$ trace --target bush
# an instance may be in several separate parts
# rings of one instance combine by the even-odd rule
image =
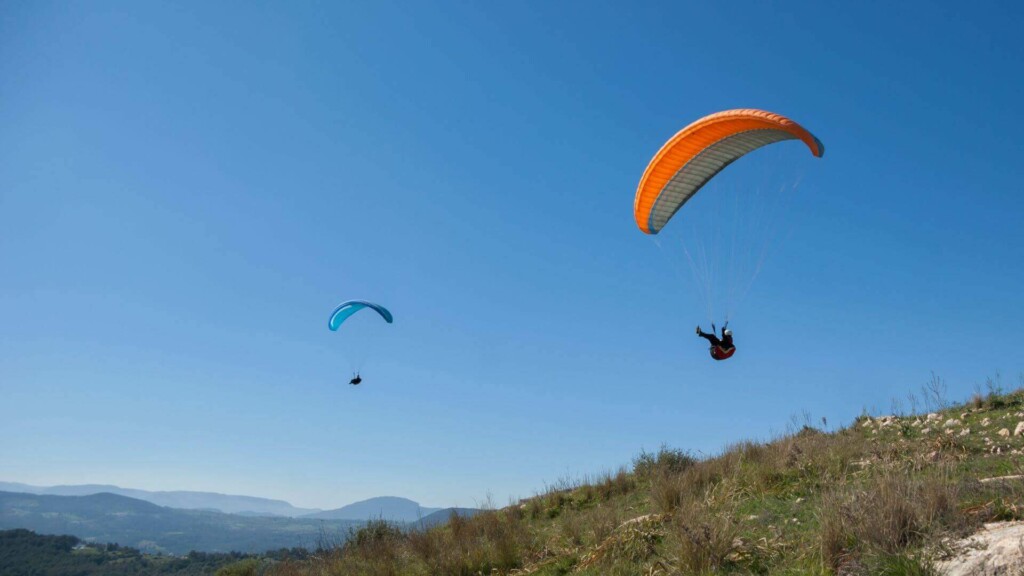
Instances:
[[[401,540],[404,536],[400,528],[392,524],[385,520],[373,520],[357,530],[350,530],[350,535],[345,545],[347,548],[362,549],[389,545]]]
[[[261,563],[258,559],[250,558],[224,566],[216,571],[215,576],[257,576],[262,573],[260,572]]]
[[[698,461],[688,452],[676,449],[671,449],[663,445],[655,455],[644,451],[634,459],[633,466],[634,473],[642,477],[648,477],[656,472],[680,473],[694,465]]]

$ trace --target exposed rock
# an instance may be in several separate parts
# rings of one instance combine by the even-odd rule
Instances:
[[[960,431],[959,436],[965,436],[970,434],[970,429],[968,428],[964,428],[964,429]]]
[[[921,430],[922,435],[923,434],[927,434],[931,432],[931,428],[930,427],[926,427]]]
[[[1006,428],[1005,428],[998,430],[998,435],[1002,437],[1007,437],[1010,435],[1010,431]]]
[[[939,414],[935,413],[929,413],[926,418],[927,421],[937,420],[941,419],[940,418]]]
[[[988,426],[991,422],[991,418],[987,417],[981,421],[981,425],[984,426]]]
[[[960,421],[956,419],[951,418],[946,421],[943,426],[945,428],[949,428],[954,426],[960,423]]]
[[[979,482],[984,484],[986,483],[990,483],[1009,482],[1013,481],[1024,480],[1024,475],[1010,475],[1004,476],[980,479]]]
[[[945,576],[965,576],[974,575],[997,576],[1019,574],[1024,568],[1024,548],[1021,544],[1024,539],[1024,521],[988,523],[982,530],[967,538],[949,544],[956,556],[948,560],[937,562],[935,566],[938,573]]]
[[[637,524],[653,522],[663,522],[668,516],[663,514],[651,513],[626,520],[619,525],[616,529],[617,530],[633,525]]]
[[[1019,422],[1015,428],[1013,435],[1016,436],[1020,436],[1023,432],[1024,434],[1024,421],[1020,422]]]

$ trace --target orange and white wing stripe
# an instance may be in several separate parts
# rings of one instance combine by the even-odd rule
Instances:
[[[825,151],[821,142],[799,124],[781,115],[754,109],[737,109],[712,114],[692,123],[672,137],[657,153],[647,167],[640,181],[634,203],[634,214],[637,225],[645,233],[656,234],[682,206],[707,182],[732,162],[746,154],[765,145],[785,140],[798,139],[804,142],[816,157],[821,157]]]

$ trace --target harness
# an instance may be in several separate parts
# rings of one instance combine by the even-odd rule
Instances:
[[[734,354],[736,350],[735,346],[731,346],[727,348],[721,346],[715,345],[710,347],[710,352],[713,359],[718,360],[724,360],[730,358]]]

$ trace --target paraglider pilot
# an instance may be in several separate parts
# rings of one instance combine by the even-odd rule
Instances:
[[[733,340],[732,331],[727,328],[729,322],[726,322],[722,329],[722,337],[720,338],[715,334],[716,328],[712,322],[712,333],[707,333],[703,332],[698,324],[696,330],[696,334],[700,337],[707,339],[711,343],[710,352],[713,359],[718,360],[724,360],[729,358],[734,354],[736,349]]]
[[[350,381],[349,384],[352,385],[359,385],[362,381],[361,377],[358,372]]]

